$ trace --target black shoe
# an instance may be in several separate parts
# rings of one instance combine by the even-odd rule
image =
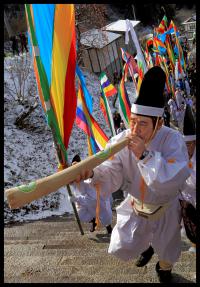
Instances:
[[[109,226],[106,226],[107,234],[111,234],[112,233],[112,229],[111,225],[107,225]]]
[[[172,278],[171,271],[172,270],[163,270],[160,268],[159,261],[158,261],[156,265],[156,269],[155,267],[160,283],[166,283],[170,282]]]
[[[97,225],[95,221],[97,220],[94,218],[89,222],[92,223],[90,230],[90,232],[94,232],[95,230],[96,225]]]
[[[137,260],[136,259],[135,265],[138,267],[142,267],[146,265],[150,260],[152,257],[154,253],[154,250],[151,245],[149,248],[142,253],[141,254]]]

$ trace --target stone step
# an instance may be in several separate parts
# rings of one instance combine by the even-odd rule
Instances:
[[[5,280],[5,284],[7,282],[28,282],[33,283],[44,282],[48,283],[55,282],[76,283],[74,282],[85,283],[90,283],[94,282],[103,283],[154,283],[152,282],[158,283],[159,282],[156,274],[155,267],[148,266],[148,267],[135,270],[133,267],[127,266],[124,268],[121,266],[116,267],[110,266],[100,267],[91,265],[87,265],[87,267],[70,265],[64,267],[59,265],[59,266],[52,268],[41,269],[28,266],[22,273],[19,268],[14,275],[8,276],[7,274],[6,278],[10,281]],[[173,281],[177,283],[179,282],[182,283],[184,282],[191,283],[195,282],[194,278],[195,272],[190,271],[186,272],[181,271],[174,267],[173,272]],[[17,281],[13,281],[12,278],[15,280],[18,279]],[[56,273],[56,279],[54,278]],[[45,271],[45,276],[43,275]]]
[[[51,220],[42,220],[35,222],[20,224],[5,228],[4,237],[4,279],[5,283],[81,283],[90,283],[94,282],[103,283],[136,283],[149,283],[158,282],[155,268],[158,258],[155,253],[148,265],[142,268],[137,268],[134,264],[134,260],[127,262],[122,261],[107,253],[110,240],[103,228],[93,233],[88,232],[88,224],[82,225],[87,228],[84,236],[81,236],[74,220],[59,218]],[[190,245],[189,241],[185,238],[182,239],[182,252],[181,256],[173,269],[173,273],[175,282],[193,283],[196,270],[196,255],[187,251]]]

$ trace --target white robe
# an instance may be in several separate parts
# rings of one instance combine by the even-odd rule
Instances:
[[[185,102],[184,98],[181,93],[181,92],[176,91],[175,94],[176,102],[179,109],[183,101],[184,102]]]
[[[195,207],[196,207],[196,147],[193,155],[190,161],[192,165],[192,166],[190,169],[190,177],[188,177],[181,191],[184,199],[188,201]]]
[[[114,156],[113,160],[107,160],[94,169],[93,183],[97,182],[106,184],[106,192],[113,192],[119,189],[125,179],[128,184],[126,189],[129,195],[116,210],[117,212],[117,222],[112,232],[110,246],[108,252],[124,260],[133,259],[149,247],[150,241],[154,249],[158,255],[160,260],[164,260],[172,263],[176,262],[181,252],[180,248],[181,244],[180,239],[180,223],[181,219],[180,210],[180,205],[178,199],[179,189],[184,183],[189,174],[187,148],[180,133],[168,127],[162,126],[153,139],[148,147],[150,159],[145,163],[146,159],[138,161],[132,152],[126,147]],[[131,205],[131,195],[140,200],[141,199],[140,186],[141,174],[147,186],[144,203],[155,204],[161,204],[170,203],[170,205],[161,218],[155,221],[151,221],[136,215]],[[127,130],[112,138],[110,142],[114,143],[128,134],[131,130]],[[170,163],[166,161],[175,159],[175,163]]]
[[[187,80],[185,80],[185,87],[187,95],[188,96],[190,96],[190,88],[189,84]]]
[[[177,110],[176,115],[177,120],[179,129],[182,133],[183,130],[183,126],[185,113],[186,106],[185,105],[181,105],[179,110]]]
[[[168,105],[170,106],[170,113],[172,117],[172,120],[177,121],[177,115],[176,117],[177,107],[178,109],[177,105],[173,99],[171,99],[168,101]]]
[[[90,184],[90,180],[85,180],[87,181],[81,181],[79,185],[75,184],[75,183],[71,185],[76,204],[77,210],[79,217],[82,222],[88,222],[92,220],[92,219],[96,217],[96,208],[97,202],[96,195],[96,191],[93,185]],[[111,224],[112,220],[112,210],[110,200],[110,196],[109,196],[102,190],[100,190],[100,214],[99,214],[102,225],[106,226]]]

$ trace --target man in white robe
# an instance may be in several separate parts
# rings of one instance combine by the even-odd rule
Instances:
[[[184,185],[181,190],[181,194],[180,199],[182,199],[182,198],[190,203],[196,208],[196,132],[195,123],[192,112],[191,107],[187,104],[184,120],[183,133],[183,137],[187,147],[189,158],[190,177],[188,177]],[[193,243],[191,247],[190,246],[189,251],[194,252],[196,252],[196,244]]]
[[[78,184],[71,184],[72,192],[73,192],[73,196],[69,197],[71,202],[75,202],[80,221],[87,223],[89,222],[92,223],[91,226],[90,230],[91,232],[95,231],[96,223],[96,217],[97,197],[96,190],[94,186],[90,184],[90,180],[84,180],[86,181],[82,181]],[[100,203],[99,216],[101,224],[106,227],[107,233],[111,235],[112,229],[111,225],[112,221],[112,211],[110,198],[111,196],[107,194],[104,190],[100,190]],[[80,162],[81,160],[78,154],[72,159],[72,164],[74,164],[74,162]]]
[[[113,229],[110,244],[108,249],[108,253],[112,254],[125,261],[136,258],[140,253],[148,248],[150,241],[159,259],[156,265],[156,271],[160,282],[169,282],[171,279],[171,271],[174,263],[178,260],[181,250],[180,223],[181,219],[180,212],[180,205],[178,199],[180,189],[189,175],[188,160],[188,156],[186,146],[180,133],[162,125],[163,122],[162,117],[164,109],[164,101],[163,94],[166,77],[164,71],[159,67],[152,67],[145,75],[140,90],[139,95],[131,109],[130,129],[124,131],[118,135],[110,139],[110,143],[115,143],[124,137],[129,137],[129,145],[116,154],[112,159],[104,162],[92,171],[84,171],[77,179],[77,181],[90,177],[92,183],[99,183],[106,186],[106,191],[110,193],[115,191],[120,188],[125,179],[127,183],[126,190],[129,194],[117,209],[117,222]]]
[[[184,98],[182,94],[182,92],[180,88],[177,88],[175,94],[175,98],[178,108],[179,109],[182,103],[183,101],[184,103]]]
[[[178,107],[175,99],[173,98],[171,98],[168,102],[168,104],[170,108],[170,112],[173,123],[177,126],[178,124],[177,117],[177,113]]]

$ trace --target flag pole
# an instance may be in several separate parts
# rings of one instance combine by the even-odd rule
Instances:
[[[55,136],[54,129],[55,128],[51,127],[52,133],[53,135],[54,143],[57,154],[58,161],[61,167],[63,166],[66,167],[67,165],[67,163],[64,155],[63,154],[61,149],[57,141]],[[75,203],[70,200],[74,213],[78,226],[80,230],[81,235],[84,235],[84,233],[79,216],[77,210]],[[70,199],[72,196],[73,195],[69,184],[67,185],[66,186]],[[61,163],[64,162],[64,165]]]

